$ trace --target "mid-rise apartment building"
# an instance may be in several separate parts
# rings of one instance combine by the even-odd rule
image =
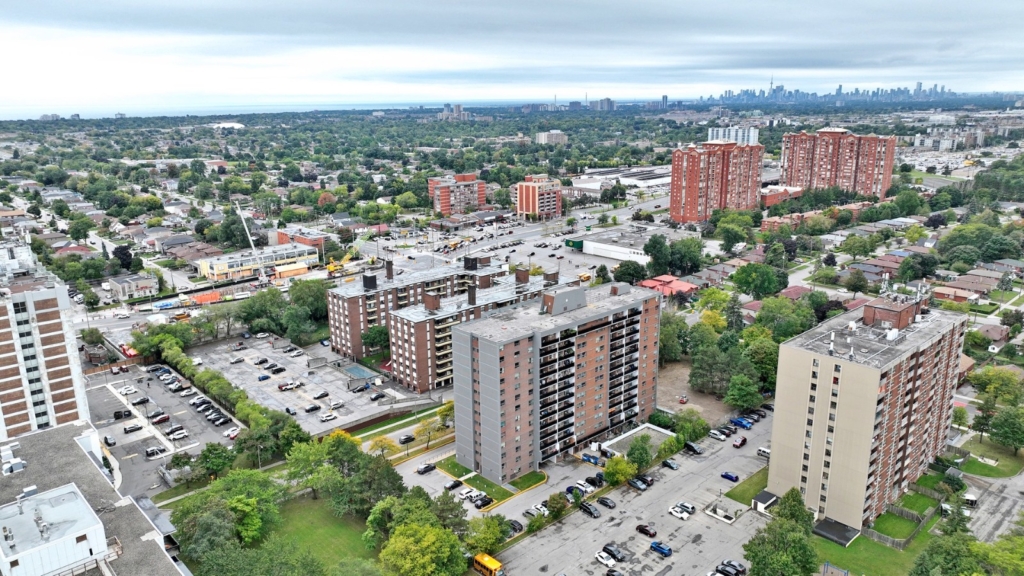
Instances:
[[[751,127],[741,127],[732,126],[728,127],[713,127],[708,129],[708,141],[722,140],[739,143],[739,144],[754,145],[759,144],[759,129]]]
[[[951,420],[954,395],[967,321],[963,314],[925,308],[915,297],[895,295],[876,299],[858,310],[837,316],[780,345],[768,491],[779,495],[794,487],[799,488],[809,509],[816,511],[818,519],[827,518],[856,530],[873,521],[923,473],[936,456],[943,452]]]
[[[66,286],[37,262],[29,246],[21,241],[10,240],[0,244],[0,440],[4,440],[38,429],[89,418],[89,412],[75,334],[69,316],[72,306]]]
[[[433,202],[434,210],[448,216],[454,213],[460,214],[472,212],[486,204],[486,182],[479,179],[477,174],[472,173],[432,178],[427,178],[428,194]]]
[[[555,145],[560,144],[568,144],[568,136],[560,130],[549,130],[551,131],[537,133],[535,139],[537,144],[551,144]]]
[[[613,427],[646,420],[656,406],[660,293],[619,282],[593,288],[563,287],[542,292],[540,301],[497,313],[480,320],[459,325],[453,330],[456,451],[457,462],[501,484],[537,469],[540,464],[572,453],[574,449]]]
[[[457,325],[487,316],[501,310],[538,299],[543,290],[558,286],[579,283],[577,278],[561,279],[558,272],[545,273],[541,276],[529,276],[529,269],[516,269],[514,275],[494,278],[484,277],[485,288],[478,288],[478,283],[469,283],[464,294],[458,294],[448,298],[429,292],[423,294],[423,303],[391,311],[387,320],[391,343],[392,373],[395,381],[413,391],[423,393],[433,389],[452,385],[454,376],[453,367],[452,330]]]
[[[678,149],[673,152],[669,212],[672,219],[681,223],[702,222],[708,220],[716,209],[750,210],[759,208],[761,177],[761,169],[764,147],[758,144],[752,145],[740,144],[716,139],[699,145],[691,144],[686,149]]]
[[[399,275],[395,275],[392,261],[385,261],[384,273],[364,274],[359,280],[328,291],[328,315],[332,350],[348,358],[359,359],[373,352],[362,344],[362,335],[372,326],[388,326],[391,311],[421,304],[428,293],[445,297],[466,293],[471,284],[482,290],[491,287],[496,279],[509,273],[506,266],[492,265],[490,256],[482,257],[465,257],[461,263]]]
[[[890,186],[897,140],[895,136],[857,135],[843,128],[824,128],[813,134],[802,132],[783,135],[781,163],[782,167],[780,179],[782,185],[801,187],[805,189],[819,189],[834,186],[863,195],[874,195],[882,199]]]
[[[561,196],[561,184],[559,180],[552,178],[545,174],[539,175],[527,175],[523,182],[517,183],[514,192],[514,201],[517,215],[527,216],[532,214],[541,219],[557,218],[562,215]]]

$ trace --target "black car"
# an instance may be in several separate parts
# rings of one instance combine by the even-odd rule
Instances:
[[[742,418],[750,420],[755,423],[759,422],[761,417],[753,411],[746,411],[742,414]]]
[[[606,544],[602,550],[607,554],[613,558],[617,562],[623,562],[626,558],[624,554],[618,547],[613,544]]]
[[[269,360],[266,358],[258,358],[254,363],[254,365],[261,365],[266,364]]]
[[[769,403],[761,404],[761,408],[770,412],[774,412],[774,405]]]
[[[411,443],[415,440],[415,436],[408,434],[401,436],[398,441],[400,445]]]
[[[278,367],[277,363],[272,362],[268,364],[267,364],[262,368],[266,370],[271,370]]]
[[[432,463],[426,463],[419,466],[416,470],[417,473],[421,475],[427,473],[436,469],[436,466]]]
[[[731,566],[723,564],[716,566],[715,572],[723,576],[741,576],[740,572]]]
[[[598,508],[592,504],[588,502],[580,502],[580,509],[586,514],[594,518],[598,518],[601,516],[600,512]]]
[[[652,538],[657,536],[657,532],[654,528],[647,524],[641,524],[636,527],[636,531],[647,536]]]
[[[283,353],[289,353],[294,351],[298,348],[294,346],[289,346],[283,350]]]
[[[286,413],[290,415],[294,416],[297,414],[294,408],[288,407],[286,407],[285,410]]]
[[[692,442],[688,441],[684,443],[684,451],[696,455],[702,454],[706,451],[703,448]]]
[[[281,373],[285,371],[287,369],[284,367],[278,367],[271,370],[271,373],[276,375]]]
[[[524,526],[519,522],[515,520],[510,520],[508,524],[511,530],[515,533],[519,533],[524,530]]]
[[[145,396],[132,400],[131,405],[135,406],[147,404],[150,402],[150,398],[146,396]]]
[[[322,391],[313,396],[313,400],[318,400],[329,396],[329,393],[326,391]]]
[[[222,416],[213,422],[214,426],[218,426],[218,427],[228,423],[232,421],[230,418],[226,416]]]
[[[731,434],[735,434],[738,432],[738,428],[736,426],[729,424],[727,424],[720,427],[720,430],[728,430]]]
[[[626,576],[621,572],[613,568],[611,568],[606,571],[605,576]]]
[[[599,488],[603,486],[603,481],[596,477],[587,477],[585,480],[586,483],[595,488]]]
[[[747,574],[747,569],[745,565],[738,561],[727,559],[722,561],[722,565],[731,567],[735,570],[740,574],[743,575]]]
[[[166,412],[161,409],[158,408],[153,411],[148,413],[148,417],[151,419],[166,414],[164,413]]]
[[[729,430],[729,429],[723,427],[718,429],[717,430],[717,431],[727,437],[729,437],[734,433]]]
[[[462,481],[456,479],[449,482],[444,485],[445,490],[450,491],[455,489],[463,485]]]
[[[607,497],[602,496],[597,499],[597,502],[603,506],[610,509],[614,509],[616,507],[616,503],[611,499]]]
[[[372,401],[376,401],[384,398],[386,395],[385,393],[378,391],[373,393],[370,397],[371,402]]]
[[[484,496],[477,500],[474,505],[477,510],[481,509],[493,503],[494,499],[489,496]]]
[[[749,411],[752,412],[756,414],[762,418],[766,418],[768,413],[764,410],[755,408]]]
[[[306,413],[310,413],[318,411],[322,408],[319,404],[312,404],[305,407],[304,410]]]
[[[674,470],[679,470],[679,465],[675,461],[670,459],[667,459],[662,461],[662,467],[668,468]]]

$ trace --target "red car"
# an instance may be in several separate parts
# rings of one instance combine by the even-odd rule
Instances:
[[[641,524],[636,527],[636,531],[649,537],[656,537],[657,534],[654,528],[646,524]]]
[[[747,441],[746,437],[744,436],[739,436],[738,438],[734,440],[733,445],[735,448],[739,448],[745,445]]]
[[[679,397],[679,403],[682,404],[686,404],[688,401],[688,397],[685,395],[683,395]]]

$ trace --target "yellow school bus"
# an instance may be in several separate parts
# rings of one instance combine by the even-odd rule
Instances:
[[[507,576],[500,562],[487,554],[482,553],[475,556],[473,562],[473,567],[476,571],[485,576]]]

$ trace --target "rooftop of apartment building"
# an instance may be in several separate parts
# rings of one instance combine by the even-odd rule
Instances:
[[[305,245],[293,243],[271,245],[257,248],[255,255],[251,249],[202,259],[211,264],[220,263],[228,263],[258,256],[264,259],[269,258],[282,258],[293,252],[310,255],[319,253],[316,248]]]
[[[3,520],[4,527],[9,533],[13,532],[16,546],[12,548],[6,545],[0,545],[0,558],[25,553],[71,534],[80,533],[92,527],[100,525],[100,521],[75,484],[71,483],[43,492],[31,489],[14,500],[0,505],[0,516]]]
[[[485,276],[507,271],[507,266],[503,264],[487,265],[481,265],[475,270],[467,269],[462,261],[450,264],[413,270],[400,274],[396,268],[394,278],[388,279],[383,268],[374,273],[366,275],[376,276],[376,288],[367,290],[359,279],[330,290],[341,297],[355,297],[368,293],[388,289],[399,288],[432,281],[457,275],[464,275]],[[421,259],[433,259],[430,255],[417,256],[417,261]]]
[[[180,572],[164,551],[163,537],[130,498],[121,496],[113,487],[100,461],[91,451],[93,444],[99,450],[98,437],[89,423],[73,423],[42,430],[21,436],[4,447],[18,445],[12,451],[13,457],[25,460],[25,468],[6,476],[0,484],[0,503],[5,503],[0,513],[6,519],[8,510],[24,493],[25,488],[34,487],[38,493],[33,500],[53,492],[68,498],[77,491],[86,501],[64,509],[75,514],[75,527],[86,526],[92,517],[102,523],[107,538],[116,537],[122,546],[122,555],[110,563],[118,574],[144,574],[148,576],[180,576]],[[18,542],[28,542],[38,533],[33,521],[31,529],[16,530],[15,537]],[[51,540],[59,528],[47,518],[44,510],[44,520],[51,524]],[[25,517],[32,518],[31,503],[25,502]],[[72,521],[62,513],[58,521]],[[73,492],[66,489],[69,485],[77,489]],[[83,518],[76,518],[80,511]]]
[[[63,282],[39,263],[29,246],[19,239],[13,239],[0,242],[0,298],[15,294],[63,286]]]
[[[594,317],[610,313],[623,307],[634,305],[647,298],[660,297],[659,293],[648,289],[631,286],[625,283],[614,282],[591,288],[568,286],[545,291],[542,296],[550,295],[569,304],[565,311],[552,313],[542,310],[541,302],[496,313],[486,318],[462,325],[456,329],[471,333],[485,339],[502,342],[522,338],[537,332],[544,332],[577,325]]]
[[[530,276],[526,284],[517,284],[514,274],[494,279],[492,287],[478,290],[475,295],[475,304],[469,304],[470,294],[462,294],[442,299],[439,308],[435,310],[428,309],[425,304],[420,304],[390,311],[392,316],[414,322],[419,322],[431,318],[448,316],[463,310],[500,302],[513,298],[519,294],[541,292],[545,287],[563,285],[579,280],[573,276],[559,276],[557,280],[552,281],[546,280],[544,276]]]
[[[838,358],[866,366],[880,369],[897,360],[906,353],[928,343],[945,332],[965,317],[961,313],[925,308],[913,296],[894,295],[875,299],[858,309],[829,319],[808,331],[787,341],[782,345],[800,348],[821,355],[831,354]]]

